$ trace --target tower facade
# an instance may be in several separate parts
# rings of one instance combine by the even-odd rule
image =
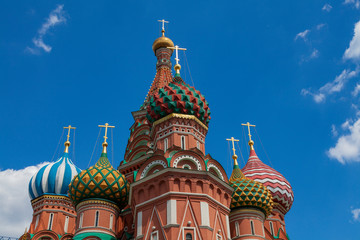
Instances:
[[[230,180],[220,163],[207,154],[205,146],[211,115],[209,104],[201,92],[188,84],[181,78],[178,51],[182,50],[167,37],[163,28],[162,35],[154,41],[152,48],[156,57],[156,74],[143,103],[140,108],[132,113],[134,121],[130,128],[130,134],[125,150],[124,159],[115,170],[111,165],[107,155],[107,129],[113,127],[107,124],[98,126],[105,128],[105,132],[102,154],[95,165],[82,171],[73,165],[68,158],[69,140],[65,144],[65,153],[58,161],[42,168],[30,181],[29,191],[34,211],[33,220],[28,231],[20,239],[70,239],[123,240],[127,239],[146,240],[202,240],[289,239],[286,231],[284,218],[294,199],[290,184],[280,173],[261,162],[255,152],[250,134],[250,158],[242,170],[237,162],[233,137],[234,165]],[[176,56],[175,73],[173,76],[171,59],[174,52]]]

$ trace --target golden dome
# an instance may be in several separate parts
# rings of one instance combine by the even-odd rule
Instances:
[[[174,47],[174,45],[173,41],[169,38],[165,37],[164,32],[163,30],[163,33],[161,37],[157,38],[154,42],[152,46],[152,48],[155,54],[158,48],[165,47],[165,48],[168,47]]]

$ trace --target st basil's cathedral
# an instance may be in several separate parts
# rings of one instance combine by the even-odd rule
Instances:
[[[291,208],[294,198],[293,192],[289,182],[277,171],[263,163],[256,154],[248,122],[250,155],[242,170],[238,164],[234,144],[237,139],[231,138],[233,149],[233,170],[229,178],[220,163],[205,152],[205,140],[211,118],[209,104],[201,93],[183,80],[180,74],[181,67],[178,62],[178,50],[182,50],[171,39],[165,36],[164,25],[162,35],[154,41],[152,48],[157,59],[156,66],[156,74],[145,100],[140,109],[131,113],[135,121],[130,128],[130,134],[125,151],[124,159],[116,170],[110,163],[107,153],[107,130],[112,127],[108,124],[98,126],[106,129],[100,157],[96,164],[88,169],[82,170],[75,166],[69,157],[70,134],[68,134],[64,152],[57,161],[44,166],[31,178],[28,188],[33,212],[33,217],[29,229],[19,238],[23,240],[83,240],[123,240],[127,239],[146,240],[257,240],[290,239],[286,230],[285,215]],[[172,74],[171,58],[174,51],[176,55],[175,74]],[[68,132],[74,127],[68,126]]]

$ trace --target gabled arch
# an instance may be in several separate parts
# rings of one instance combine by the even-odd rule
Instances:
[[[168,164],[166,158],[163,156],[153,156],[143,163],[138,172],[137,177],[136,175],[136,180],[139,180],[146,177],[146,176],[151,175],[151,174],[156,172],[156,170],[159,171],[168,167]]]

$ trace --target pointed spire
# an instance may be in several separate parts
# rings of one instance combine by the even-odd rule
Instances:
[[[76,129],[76,128],[71,126],[70,124],[68,127],[64,127],[64,129],[68,129],[67,139],[68,140],[64,143],[65,147],[64,153],[68,153],[69,148],[70,144],[69,137],[70,139],[70,133],[71,129]]]
[[[250,147],[250,150],[254,150],[254,146],[253,148],[254,143],[252,139],[251,138],[252,135],[251,134],[250,127],[256,127],[256,125],[252,125],[248,122],[245,124],[241,124],[242,126],[246,126],[248,127],[248,131],[249,141],[248,143]]]
[[[97,126],[105,128],[104,141],[102,145],[103,147],[102,153],[106,154],[107,152],[107,147],[108,145],[107,140],[108,136],[107,138],[107,132],[108,128],[115,128],[115,126],[111,126],[107,123],[104,124],[106,125],[99,125]]]
[[[230,183],[232,183],[237,180],[245,177],[240,168],[238,164],[237,159],[238,158],[235,151],[236,151],[234,146],[234,142],[238,142],[240,140],[234,139],[232,136],[230,139],[226,139],[227,141],[231,141],[232,143],[233,156],[232,157],[234,161],[234,165],[233,170],[231,176],[229,180]]]

